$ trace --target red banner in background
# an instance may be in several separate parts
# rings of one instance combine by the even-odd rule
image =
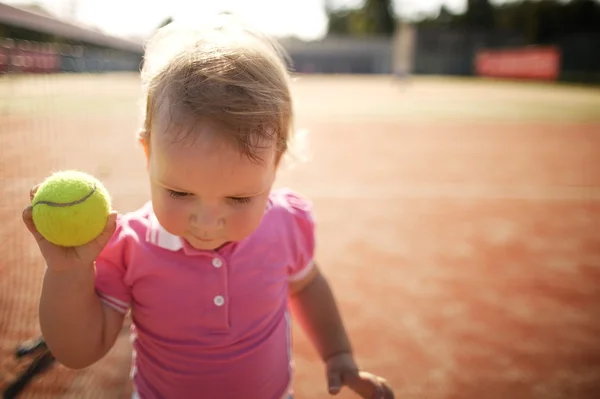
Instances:
[[[484,50],[479,52],[476,57],[475,64],[476,73],[481,76],[507,78],[543,80],[554,80],[558,79],[560,72],[560,52],[558,48],[554,47],[526,47],[522,48],[493,50]]]
[[[25,41],[19,41],[5,40],[0,42],[0,72],[48,73],[49,72],[57,72],[60,68],[60,53],[49,43],[41,43]]]

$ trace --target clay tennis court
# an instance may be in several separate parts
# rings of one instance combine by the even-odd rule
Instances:
[[[295,84],[299,127],[309,129],[309,161],[284,171],[277,184],[290,186],[313,199],[318,220],[318,260],[337,294],[361,367],[388,378],[399,398],[598,398],[600,389],[600,90],[570,86],[432,78],[395,82],[389,77],[313,77],[301,77]],[[137,76],[107,75],[0,77],[0,258],[0,386],[6,386],[28,362],[14,358],[14,350],[21,342],[38,336],[37,305],[44,264],[21,221],[20,212],[27,205],[29,188],[55,169],[80,168],[103,178],[119,211],[131,210],[148,200],[143,154],[134,139],[139,120]],[[33,381],[20,397],[24,398],[128,398],[130,350],[126,328],[111,352],[99,363],[83,371],[71,371],[57,365]],[[327,398],[323,367],[301,331],[295,328],[296,398]],[[338,397],[355,397],[346,391]]]

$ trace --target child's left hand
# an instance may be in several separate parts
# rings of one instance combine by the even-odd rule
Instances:
[[[343,353],[332,357],[327,360],[326,364],[329,393],[336,396],[340,391],[342,386],[346,386],[358,394],[362,399],[394,399],[394,394],[385,379],[364,371],[359,370],[351,354],[347,353]]]

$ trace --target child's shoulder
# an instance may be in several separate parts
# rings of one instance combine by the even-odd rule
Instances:
[[[153,225],[153,221],[155,218],[151,202],[147,202],[140,207],[132,211],[117,214],[117,233],[124,235],[145,236],[149,230],[151,230]]]
[[[141,207],[132,211],[117,214],[116,228],[111,238],[103,250],[101,257],[105,259],[110,259],[114,262],[120,262],[125,253],[129,253],[134,248],[140,248],[138,244],[147,241],[151,235],[153,214],[151,203],[146,203]]]
[[[272,191],[269,197],[268,210],[282,215],[286,214],[299,217],[307,217],[312,219],[313,206],[311,201],[306,197],[299,193],[289,188],[279,188]]]
[[[279,226],[273,230],[279,231],[282,227],[285,231],[292,232],[301,232],[308,233],[312,232],[315,222],[313,212],[313,204],[308,198],[289,188],[279,188],[271,192],[265,216],[268,222],[265,224],[271,228],[275,226]]]
[[[284,249],[294,258],[294,264],[298,266],[305,267],[313,255],[315,244],[315,219],[313,215],[313,206],[311,201],[306,197],[288,188],[280,188],[282,189],[273,190],[269,198],[269,202],[267,211],[265,215],[265,221],[262,225],[261,231],[271,237],[275,238],[278,244],[276,247]],[[298,271],[291,271],[292,275]]]

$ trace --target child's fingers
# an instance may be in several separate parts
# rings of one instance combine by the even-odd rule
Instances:
[[[116,211],[111,211],[108,218],[103,234],[107,234],[109,239],[111,237],[114,232],[116,228],[116,225],[118,214]]]
[[[395,399],[395,396],[391,388],[387,383],[387,381],[383,380],[384,381],[380,380],[381,384],[382,384],[383,394],[383,398],[388,399]]]
[[[116,223],[118,215],[116,211],[112,211],[109,216],[104,230],[98,239],[99,243],[103,247],[109,242],[116,229]]]
[[[118,214],[116,211],[112,211],[109,215],[106,225],[102,233],[94,240],[90,244],[85,246],[90,249],[91,249],[91,253],[86,250],[91,256],[95,258],[103,249],[111,239],[116,229],[117,220]]]
[[[346,376],[345,383],[348,387],[362,398],[367,399],[373,399],[377,398],[377,389],[369,376],[366,375],[369,373],[359,372],[350,376]]]
[[[35,186],[31,188],[30,193],[30,200],[33,200],[33,198],[39,187],[39,184],[35,185]]]
[[[370,373],[362,371],[345,383],[350,388],[362,398],[369,399],[394,399],[393,393],[387,385],[385,380]]]
[[[22,216],[24,222],[27,228],[33,236],[37,243],[39,244],[44,240],[43,236],[39,233],[33,221],[32,214],[32,208],[33,207],[29,206],[24,209]]]
[[[394,399],[394,394],[392,390],[387,383],[386,379],[371,374],[369,378],[371,379],[376,388],[376,392],[373,398],[376,399]]]
[[[38,246],[42,254],[47,260],[53,258],[56,254],[56,246],[45,239],[42,235],[37,229],[33,221],[32,214],[32,207],[28,206],[23,212],[23,220],[27,228],[35,239]]]
[[[328,389],[329,393],[333,395],[337,395],[340,391],[342,386],[342,378],[341,374],[337,371],[329,371],[327,376],[328,384]]]

